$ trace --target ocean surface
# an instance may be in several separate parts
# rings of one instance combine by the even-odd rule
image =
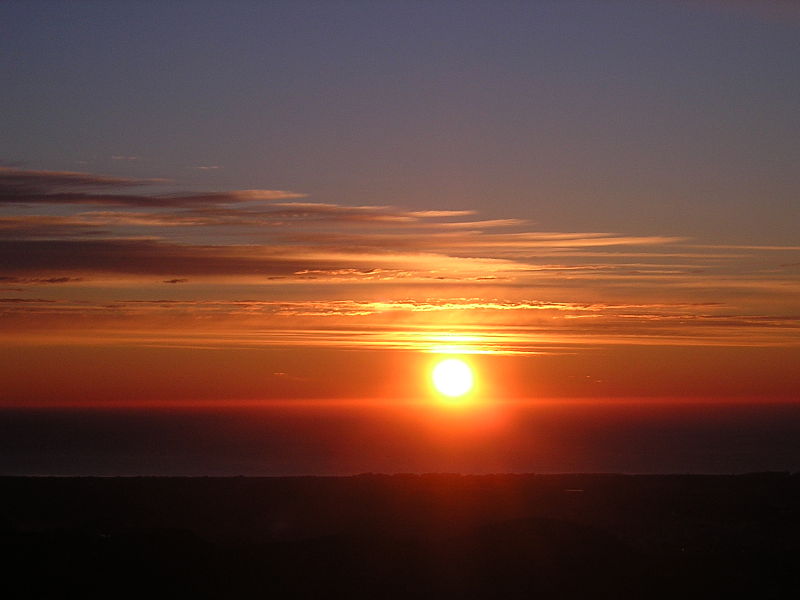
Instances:
[[[73,408],[0,408],[0,475],[114,476],[155,475],[217,476],[232,475],[338,475],[371,472],[532,473],[606,472],[627,473],[739,473],[765,471],[800,471],[800,403],[764,404],[753,402],[671,402],[645,400],[625,402],[531,402],[495,406],[491,410],[449,409],[412,404],[353,403],[345,404],[306,403],[252,406]]]

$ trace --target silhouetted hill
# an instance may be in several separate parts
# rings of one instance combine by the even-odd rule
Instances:
[[[0,478],[0,534],[6,583],[21,590],[19,598],[140,597],[145,594],[208,598],[269,597],[430,598],[616,598],[719,597],[744,594],[759,598],[783,598],[800,583],[793,564],[800,551],[800,477],[784,473],[731,476],[516,475],[367,475],[337,478]]]

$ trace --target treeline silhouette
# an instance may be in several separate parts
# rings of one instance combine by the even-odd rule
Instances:
[[[0,541],[5,588],[21,598],[130,598],[148,595],[205,598],[641,598],[790,597],[800,583],[796,562],[800,552],[800,476],[780,473],[727,476],[683,475],[363,475],[351,477],[231,478],[39,478],[0,477]]]

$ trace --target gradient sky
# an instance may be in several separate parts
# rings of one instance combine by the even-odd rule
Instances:
[[[800,387],[800,113],[800,10],[793,2],[635,1],[518,2],[6,2],[0,5],[0,403],[7,407],[250,405],[339,402],[336,415],[364,432],[364,404],[433,403],[426,375],[438,355],[466,355],[477,372],[479,403],[592,402],[692,402],[760,405],[797,400]],[[299,437],[319,443],[320,425],[293,423]],[[503,436],[526,436],[525,427],[504,428]],[[295,470],[315,469],[299,459]]]

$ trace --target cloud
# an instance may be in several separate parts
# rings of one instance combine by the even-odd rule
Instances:
[[[91,280],[104,277],[163,277],[162,281],[204,277],[268,282],[343,283],[437,282],[482,285],[536,285],[541,289],[586,290],[588,281],[605,288],[668,284],[671,290],[701,288],[720,282],[720,287],[752,289],[756,283],[764,292],[778,288],[777,278],[740,271],[732,276],[713,262],[742,255],[743,247],[689,246],[681,236],[626,235],[604,232],[530,231],[522,219],[474,219],[475,210],[435,210],[417,211],[377,205],[344,205],[285,198],[293,193],[271,190],[238,190],[226,192],[199,192],[188,196],[160,195],[147,197],[148,206],[135,196],[125,196],[125,205],[64,215],[22,214],[0,217],[0,257],[7,273],[22,277],[83,277]],[[60,185],[128,185],[134,181],[75,173],[35,172],[5,169],[5,176],[27,182],[16,187],[40,190],[46,181]],[[680,256],[681,264],[671,264]]]
[[[122,210],[114,210],[83,212],[74,217],[82,224],[201,227],[222,226],[283,227],[288,228],[298,224],[326,223],[375,225],[387,229],[412,225],[425,230],[454,228],[475,230],[479,229],[517,225],[524,221],[513,219],[504,219],[468,222],[427,222],[425,217],[415,216],[414,212],[401,211],[390,207],[348,206],[325,203],[293,202],[271,202],[277,196],[268,190],[228,192],[224,197],[217,195],[194,196],[197,206],[177,207],[178,210],[166,211],[162,210],[149,212]],[[238,206],[224,205],[229,200]],[[256,206],[251,205],[253,201],[259,201]],[[410,231],[404,228],[406,234]]]
[[[182,244],[150,239],[73,239],[55,240],[22,239],[18,240],[0,240],[0,264],[6,265],[3,271],[21,276],[61,276],[68,274],[96,275],[100,274],[179,277],[192,276],[230,277],[236,276],[260,279],[317,279],[345,274],[394,279],[398,277],[443,280],[468,280],[506,268],[513,268],[515,264],[491,259],[450,257],[418,253],[398,255],[337,253],[318,248],[276,245],[204,245]]]
[[[36,298],[4,298],[0,299],[0,303],[17,304],[33,303],[37,304],[44,303],[54,303],[55,300],[42,299]]]
[[[0,217],[0,236],[7,239],[12,238],[24,238],[22,239],[92,235],[103,233],[95,224],[70,217],[31,215],[28,216]]]
[[[723,307],[713,305],[671,304],[634,305],[515,302],[485,298],[432,298],[425,301],[410,299],[385,302],[340,300],[320,301],[131,300],[97,304],[17,297],[2,304],[5,332],[32,342],[56,339],[63,343],[90,343],[162,346],[254,348],[268,346],[330,347],[340,349],[398,350],[500,354],[556,354],[590,352],[607,345],[746,347],[800,347],[800,317],[723,313]],[[465,323],[456,317],[475,315],[472,321]],[[510,321],[507,312],[515,313]]]
[[[95,241],[81,240],[0,240],[0,263],[7,265],[4,271],[24,273],[60,272],[103,273],[147,275],[221,275],[290,274],[307,266],[307,262],[279,257],[275,258],[255,252],[253,247],[239,246],[204,246],[184,245],[145,239],[105,239]]]
[[[164,180],[124,178],[76,172],[34,171],[0,166],[0,204],[99,205],[129,207],[167,207],[201,205],[222,205],[261,200],[270,200],[302,198],[304,194],[280,190],[247,190],[193,194],[161,194],[137,195],[119,192],[133,187],[168,183]]]
[[[16,286],[0,290],[5,296],[41,285],[56,302],[8,298],[1,310],[4,325],[21,336],[35,330],[45,337],[59,331],[84,340],[76,326],[99,339],[155,344],[197,340],[214,345],[300,344],[368,348],[428,349],[445,344],[443,331],[458,332],[461,345],[476,351],[515,353],[573,351],[608,344],[790,344],[797,331],[796,308],[800,282],[790,269],[764,269],[776,263],[774,246],[714,245],[689,241],[678,235],[647,235],[597,231],[550,231],[534,229],[529,221],[515,218],[482,218],[473,210],[414,210],[393,206],[308,201],[299,193],[280,190],[197,191],[183,194],[139,193],[138,188],[158,182],[69,172],[31,171],[5,167],[0,176],[0,283]],[[797,247],[782,247],[781,264],[797,264]],[[143,302],[118,302],[132,288]],[[250,290],[256,300],[231,300],[242,289]]]
[[[14,283],[18,284],[22,283],[29,284],[50,284],[73,283],[83,281],[83,279],[78,277],[68,277],[64,276],[60,277],[34,277],[30,278],[9,276],[0,276],[0,282],[9,283]]]
[[[18,193],[22,194],[45,193],[57,189],[101,189],[123,188],[160,182],[164,180],[144,180],[66,171],[46,171],[26,170],[13,167],[0,167],[0,191],[7,193]]]
[[[299,232],[290,237],[291,241],[312,243],[341,251],[370,249],[377,250],[395,250],[413,248],[423,251],[446,253],[452,255],[480,255],[498,257],[510,257],[516,255],[529,255],[532,250],[538,253],[549,251],[622,246],[660,246],[681,242],[683,238],[675,236],[623,236],[611,234],[590,232],[582,233],[520,232],[486,233],[477,228],[469,231],[449,231],[431,232],[424,226],[417,230],[413,227],[398,232],[372,233],[343,231],[337,232]]]
[[[425,210],[423,211],[412,211],[408,214],[415,217],[427,218],[448,217],[457,217],[474,215],[478,211],[470,210]]]

